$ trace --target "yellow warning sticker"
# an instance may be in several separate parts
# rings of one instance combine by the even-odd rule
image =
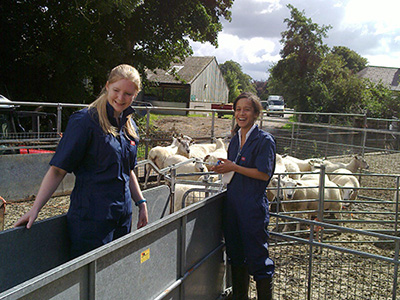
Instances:
[[[140,257],[141,263],[142,263],[146,261],[150,258],[150,249],[147,249],[141,253],[141,259]]]

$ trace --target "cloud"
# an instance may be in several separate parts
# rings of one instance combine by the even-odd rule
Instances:
[[[287,24],[283,22],[285,18],[290,18],[290,12],[286,5],[290,3],[299,10],[305,12],[305,16],[320,26],[329,24],[333,27],[328,32],[328,38],[323,41],[330,47],[337,46],[344,46],[356,52],[367,59],[371,65],[400,67],[398,61],[400,45],[400,28],[398,20],[398,13],[400,9],[400,0],[380,0],[378,4],[376,1],[354,0],[235,0],[232,10],[232,22],[223,21],[223,30],[219,35],[219,48],[215,48],[209,44],[192,43],[195,55],[209,55],[216,56],[219,63],[231,60],[238,62],[243,67],[243,72],[259,80],[268,78],[267,70],[280,59],[279,52],[282,46],[280,43],[281,33],[287,29]]]

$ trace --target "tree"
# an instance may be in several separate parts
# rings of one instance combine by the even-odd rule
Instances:
[[[272,79],[270,82],[270,92],[284,95],[288,105],[303,111],[309,111],[311,108],[308,103],[307,99],[310,99],[310,85],[315,71],[329,49],[323,42],[323,38],[327,37],[327,32],[331,26],[320,26],[312,21],[310,18],[306,18],[304,11],[301,12],[290,4],[286,7],[290,8],[291,17],[284,20],[289,29],[281,33],[282,37],[281,42],[284,46],[280,52],[282,58],[277,64],[272,67],[270,71]]]
[[[331,51],[334,54],[340,56],[344,59],[345,63],[344,67],[348,68],[349,69],[355,73],[359,72],[367,66],[368,60],[364,58],[354,51],[346,47],[342,46],[334,46]]]
[[[230,60],[220,65],[221,71],[227,83],[229,90],[229,102],[233,102],[236,97],[242,92],[247,91],[245,92],[250,92],[257,93],[251,77],[243,72],[240,64],[231,60]]]
[[[217,35],[222,29],[220,18],[230,19],[230,8],[234,0],[187,0],[184,5],[178,0],[165,1],[161,0],[99,0],[54,1],[24,0],[18,1],[4,0],[0,7],[0,29],[2,33],[2,47],[0,47],[0,92],[14,100],[38,100],[54,102],[91,102],[99,92],[109,70],[116,65],[122,63],[132,64],[144,74],[145,68],[153,69],[157,68],[166,69],[172,61],[182,59],[192,53],[188,39],[201,42],[208,41],[217,47]]]
[[[255,82],[254,80],[254,85],[257,92],[257,96],[261,99],[267,99],[268,95],[268,81],[260,81],[256,80]]]

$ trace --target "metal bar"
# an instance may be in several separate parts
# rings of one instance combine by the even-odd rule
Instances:
[[[181,285],[183,281],[187,279],[188,275],[189,276],[205,262],[209,258],[223,248],[225,244],[221,243],[218,247],[213,250],[207,255],[203,258],[191,268],[180,278],[164,290],[160,295],[153,299],[155,300],[159,300],[163,299],[172,291],[177,287]]]
[[[392,300],[394,300],[396,299],[397,287],[398,276],[399,266],[398,264],[395,264],[394,268],[394,272],[392,294]],[[396,241],[395,246],[395,255],[394,259],[397,261],[399,261],[400,242],[398,241]]]

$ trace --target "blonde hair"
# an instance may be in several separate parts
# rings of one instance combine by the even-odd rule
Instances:
[[[89,110],[96,109],[100,125],[103,130],[106,134],[118,135],[118,131],[116,127],[112,126],[108,118],[106,109],[108,92],[105,85],[102,90],[98,98],[93,102],[89,106]],[[120,80],[125,79],[130,80],[136,87],[138,93],[141,89],[141,81],[139,72],[133,67],[124,63],[113,68],[110,73],[107,81],[109,85]],[[135,139],[138,139],[138,134],[136,130],[131,121],[132,117],[130,114],[124,127],[124,130],[127,135]]]

